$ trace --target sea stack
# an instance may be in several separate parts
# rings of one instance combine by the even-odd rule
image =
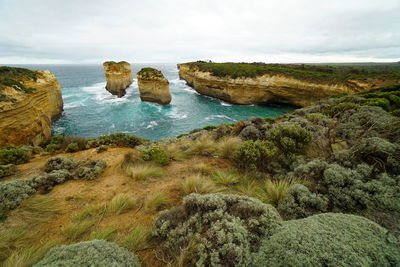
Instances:
[[[161,71],[151,68],[142,68],[137,74],[138,85],[140,93],[140,97],[142,101],[155,102],[164,105],[171,103],[171,94],[169,88],[169,83],[167,79],[162,75]]]
[[[126,88],[133,82],[131,65],[127,62],[123,61],[120,62],[108,61],[103,63],[104,70],[107,83],[106,88],[111,94],[116,95],[120,98],[126,94]]]
[[[52,123],[57,117],[61,115],[63,108],[63,103],[61,90],[61,86],[53,74],[48,71],[33,71],[28,69],[7,67],[0,67],[0,147],[5,146],[32,145],[40,145],[50,140]]]

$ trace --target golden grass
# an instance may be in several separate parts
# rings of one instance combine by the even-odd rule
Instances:
[[[72,241],[76,241],[82,237],[89,232],[92,227],[94,226],[95,222],[95,220],[91,219],[87,220],[75,222],[71,223],[63,228],[62,231],[63,235],[69,240]]]
[[[106,206],[107,211],[107,215],[118,215],[126,212],[136,207],[137,203],[136,199],[133,198],[126,194],[122,193],[113,197],[113,198]]]
[[[107,206],[105,205],[99,205],[95,204],[97,205],[90,205],[86,207],[83,211],[73,215],[72,216],[71,218],[73,222],[77,222],[75,223],[81,222],[87,219],[93,219],[101,216],[105,214],[107,210]]]
[[[162,192],[157,192],[148,196],[145,201],[145,205],[148,211],[156,211],[160,210],[165,207],[169,204],[171,203],[171,199]]]
[[[181,183],[181,190],[182,190],[184,194],[197,193],[202,194],[207,193],[218,192],[219,188],[210,180],[200,175],[194,175],[184,179]]]
[[[91,195],[85,194],[82,192],[75,194],[71,196],[66,197],[65,201],[72,201],[77,203],[81,205],[89,204],[90,203],[96,200],[98,196],[94,195]]]
[[[191,172],[198,173],[202,175],[210,175],[213,171],[214,169],[208,165],[204,163],[198,163],[191,167],[190,170]]]
[[[235,151],[238,149],[243,142],[240,138],[236,137],[224,137],[226,138],[221,138],[216,144],[217,155],[223,158],[230,159],[232,159]]]
[[[35,196],[24,200],[19,208],[19,213],[21,217],[20,219],[26,221],[24,222],[29,222],[30,226],[34,224],[42,222],[57,214],[59,214],[61,211],[60,207],[57,206],[57,202],[52,198],[47,196]]]
[[[117,242],[118,243],[122,246],[132,251],[138,251],[147,248],[148,244],[148,240],[152,231],[148,228],[143,226],[134,226],[130,231],[126,237]]]
[[[150,163],[141,163],[143,164],[138,164],[127,167],[125,171],[127,175],[131,177],[136,180],[141,180],[152,177],[158,177],[163,176],[165,172],[162,168]]]
[[[92,232],[87,239],[88,240],[96,240],[94,239],[101,240],[105,240],[110,241],[114,240],[117,233],[118,228],[116,226],[112,225],[104,228],[102,228]]]
[[[135,150],[135,151],[127,153],[124,155],[124,159],[122,161],[119,165],[119,167],[123,170],[125,170],[130,167],[134,165],[139,164],[143,162],[143,160],[141,156],[139,151]]]
[[[170,143],[172,144],[165,145],[163,148],[169,155],[172,160],[179,161],[183,161],[188,158],[188,154],[184,151],[183,150],[181,146],[183,145],[179,143]]]
[[[301,183],[301,181],[292,179],[283,179],[279,180],[274,180],[276,181],[269,180],[265,181],[259,188],[259,191],[258,196],[261,200],[265,202],[276,206],[280,200],[284,199],[287,196],[289,187],[295,184],[300,183]]]
[[[212,178],[215,183],[219,185],[229,186],[237,184],[240,182],[241,178],[240,174],[234,171],[218,171],[214,173],[213,172]]]
[[[195,140],[191,141],[188,145],[189,146],[188,151],[191,155],[210,156],[216,151],[216,143],[212,138],[212,137],[206,134],[199,137]]]

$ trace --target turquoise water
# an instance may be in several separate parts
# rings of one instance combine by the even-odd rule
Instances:
[[[155,140],[160,138],[174,136],[209,125],[216,125],[226,123],[233,123],[239,120],[257,116],[268,117],[276,117],[291,111],[293,107],[283,106],[232,105],[216,99],[200,95],[193,89],[185,84],[184,80],[179,80],[176,64],[133,64],[134,79],[141,68],[150,66],[161,70],[170,83],[170,88],[172,95],[172,101],[170,105],[163,106],[153,103],[140,101],[136,79],[127,90],[127,94],[122,99],[112,95],[105,90],[105,79],[102,65],[19,65],[19,67],[25,67],[33,69],[47,69],[54,73],[61,84],[64,103],[64,111],[62,115],[53,125],[53,132],[57,134],[88,137],[94,137],[115,132],[124,132]]]

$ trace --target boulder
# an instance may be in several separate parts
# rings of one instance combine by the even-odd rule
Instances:
[[[162,75],[161,71],[151,68],[143,68],[137,73],[137,77],[141,100],[144,101],[155,102],[164,105],[171,103],[171,94],[169,88],[169,83],[167,79]]]
[[[110,92],[111,94],[116,95],[120,98],[126,94],[126,88],[133,82],[131,65],[127,62],[123,61],[120,62],[108,61],[103,63],[104,70],[107,83],[106,86],[106,90]]]

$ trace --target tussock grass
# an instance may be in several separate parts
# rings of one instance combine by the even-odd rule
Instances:
[[[69,240],[72,241],[76,241],[78,240],[86,234],[88,233],[95,223],[95,220],[91,219],[93,220],[88,220],[76,222],[74,222],[64,227],[62,230],[63,235]]]
[[[188,153],[192,155],[209,156],[213,155],[214,152],[215,154],[216,148],[216,143],[212,138],[212,137],[206,134],[205,134],[193,141],[189,144]]]
[[[133,198],[126,194],[122,193],[113,197],[113,198],[109,203],[108,202],[106,207],[107,211],[107,215],[116,215],[124,213],[132,209],[136,206],[137,202],[136,199]]]
[[[260,188],[259,190],[260,183],[255,179],[250,177],[246,177],[236,186],[235,187],[235,191],[239,193],[240,194],[245,195],[251,197],[259,198],[260,194],[259,193]]]
[[[72,201],[81,204],[88,204],[92,202],[97,199],[97,196],[95,195],[91,195],[85,194],[82,192],[75,194],[71,196],[66,197],[67,202],[68,201]]]
[[[259,188],[259,192],[258,195],[261,200],[265,202],[276,206],[280,200],[284,199],[287,196],[289,187],[295,184],[302,183],[301,181],[292,179],[282,179],[280,180],[268,180],[263,183]]]
[[[219,190],[217,186],[210,180],[200,175],[195,175],[188,177],[181,182],[181,190],[182,190],[184,194],[197,193],[202,194],[207,193],[218,192]]]
[[[192,167],[190,169],[191,172],[200,173],[198,174],[205,175],[209,175],[213,172],[213,168],[208,165],[204,163],[199,163],[197,164],[196,164]]]
[[[139,151],[135,150],[134,152],[130,152],[125,154],[123,159],[122,161],[119,165],[120,168],[125,171],[129,168],[137,164],[139,164],[143,162],[145,160],[143,160]]]
[[[183,150],[181,146],[183,145],[181,144],[177,142],[178,143],[173,143],[166,145],[163,147],[165,151],[169,154],[171,159],[177,161],[183,161],[188,158],[188,154],[184,151]]]
[[[148,211],[158,211],[165,207],[169,204],[171,203],[171,199],[162,192],[157,192],[148,196],[145,201],[145,205]]]
[[[61,207],[57,206],[57,202],[52,198],[47,196],[34,196],[36,197],[29,198],[23,201],[20,207],[20,212],[21,220],[27,222],[31,225],[42,222],[55,215],[61,213]]]
[[[213,172],[212,178],[215,183],[221,185],[228,186],[238,184],[241,178],[240,174],[238,172],[232,171],[218,171],[214,173]]]
[[[112,241],[114,240],[118,230],[116,226],[112,225],[113,226],[110,226],[96,230],[91,233],[90,234],[87,240],[103,240]]]
[[[134,226],[130,231],[126,237],[118,242],[120,245],[132,251],[138,251],[147,248],[148,244],[148,240],[151,234],[151,230],[149,228],[142,226]]]
[[[223,158],[230,159],[232,159],[235,151],[238,149],[243,142],[240,138],[236,137],[223,137],[225,138],[221,138],[216,144],[216,147],[217,155]]]
[[[25,248],[18,249],[12,252],[8,258],[3,262],[2,266],[7,267],[26,267],[31,266],[37,262],[47,253],[49,249],[60,243],[60,240],[52,240],[43,244],[39,244]]]
[[[82,212],[75,214],[71,217],[72,221],[77,223],[82,222],[87,219],[91,219],[99,217],[106,213],[107,209],[107,206],[105,205],[90,205],[86,207]]]
[[[132,165],[125,170],[126,174],[136,180],[141,180],[152,177],[159,177],[164,175],[164,171],[162,168],[150,163],[144,163],[140,164]]]

